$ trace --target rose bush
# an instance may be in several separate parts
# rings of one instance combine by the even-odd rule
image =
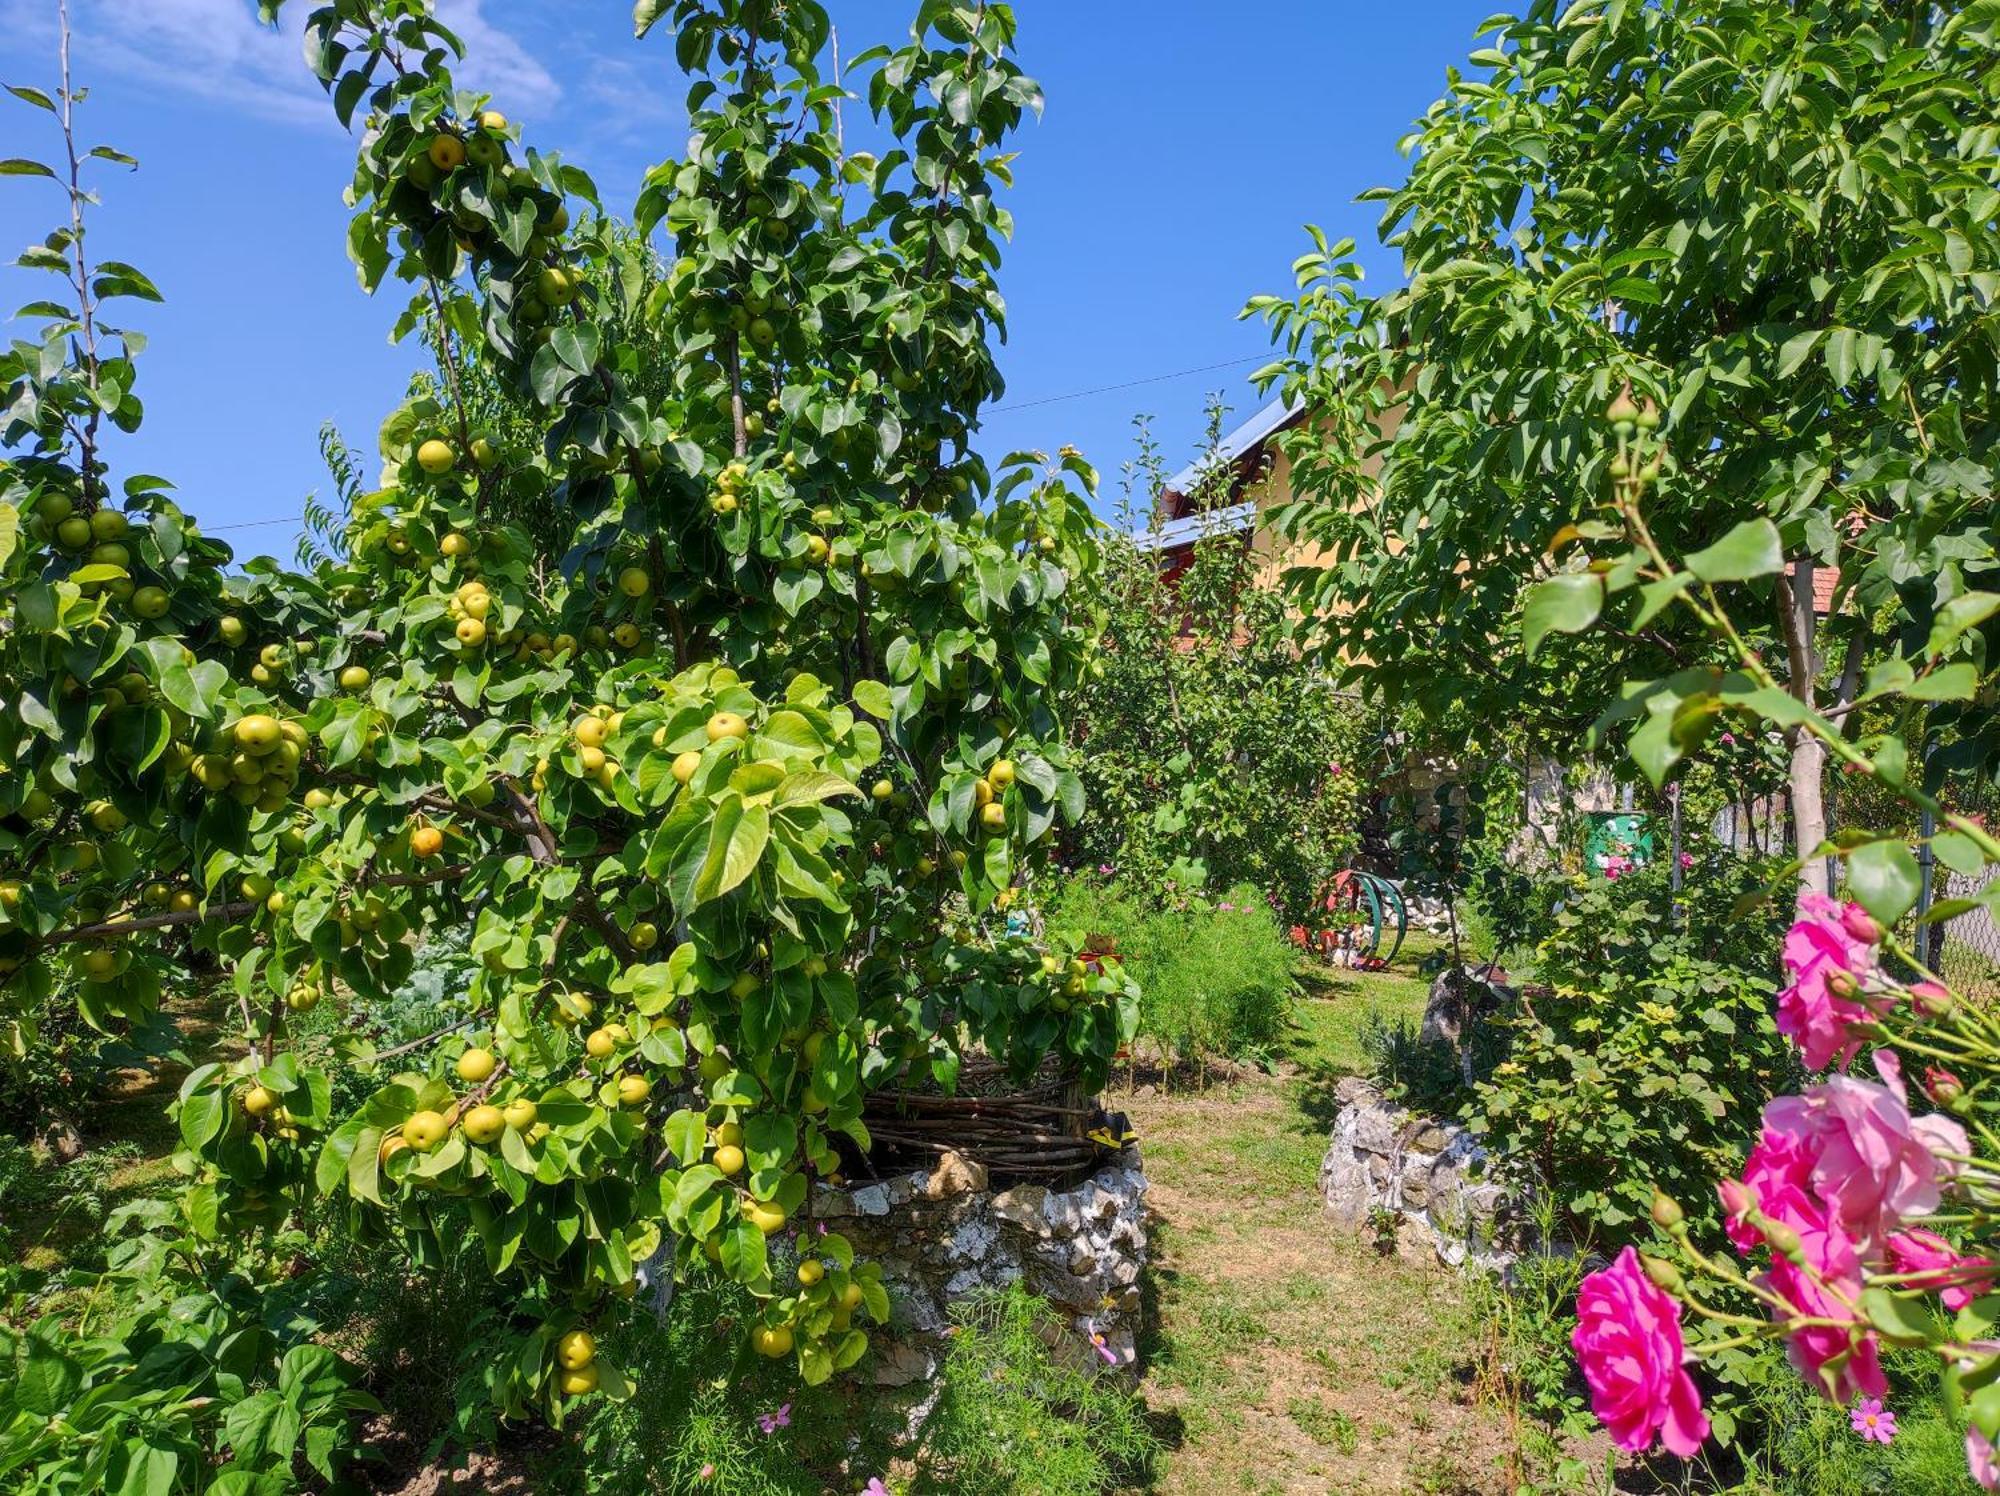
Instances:
[[[1836,1403],[1862,1399],[1873,1418],[1890,1388],[1882,1363],[1885,1346],[1923,1350],[1936,1360],[1947,1406],[1964,1412],[1967,1469],[1982,1487],[2000,1486],[1991,1451],[2000,1425],[2000,1303],[1991,1251],[2000,1203],[2000,1140],[1990,1120],[2000,1073],[2000,1023],[1987,1003],[1942,983],[1895,928],[1918,898],[1917,860],[1899,836],[1856,831],[1807,853],[1841,860],[1854,899],[1840,903],[1807,887],[1778,952],[1786,982],[1775,1002],[1776,1022],[1810,1068],[1832,1072],[1763,1108],[1761,1131],[1742,1172],[1716,1186],[1735,1257],[1706,1248],[1674,1196],[1657,1190],[1651,1216],[1671,1249],[1640,1258],[1647,1277],[1714,1327],[1687,1354],[1720,1361],[1753,1342],[1777,1336],[1801,1377]],[[1786,689],[1731,618],[1721,582],[1765,575],[1780,565],[1776,528],[1719,542],[1733,558],[1718,578],[1712,550],[1678,567],[1647,531],[1642,501],[1661,471],[1645,410],[1622,398],[1611,409],[1623,471],[1612,507],[1633,547],[1626,557],[1633,584],[1666,588],[1737,655],[1738,668],[1715,699],[1812,737],[1850,772],[1871,775],[1916,812],[1932,854],[1952,866],[2000,863],[2000,844],[1981,822],[1950,810],[1906,774],[1908,747],[1894,731],[1859,742]],[[2000,595],[1965,591],[1938,613],[1913,662],[1901,653],[1867,671],[1863,703],[1905,694],[1927,699],[1982,697],[1990,653],[1979,624],[2000,610]],[[1640,1336],[1651,1322],[1645,1311],[1618,1298],[1616,1269],[1585,1279],[1584,1301],[1612,1305],[1622,1335]],[[1577,1351],[1592,1387],[1632,1378],[1618,1360],[1616,1334],[1578,1339]],[[1980,896],[1934,903],[1921,917],[1930,922],[1992,906],[1992,884]],[[1603,1405],[1621,1436],[1649,1427],[1612,1398]],[[1695,742],[1712,721],[1698,711],[1680,733]],[[1919,1102],[1913,1104],[1905,1067],[1920,1068]],[[1865,1049],[1876,1080],[1851,1071]]]

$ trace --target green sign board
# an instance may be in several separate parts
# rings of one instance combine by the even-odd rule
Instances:
[[[1642,812],[1589,812],[1589,827],[1585,847],[1586,862],[1591,869],[1601,872],[1628,864],[1643,864],[1651,860],[1655,849],[1647,814]]]

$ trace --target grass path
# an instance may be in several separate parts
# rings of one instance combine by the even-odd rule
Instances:
[[[1329,970],[1315,984],[1276,1076],[1250,1076],[1204,1092],[1124,1097],[1144,1147],[1154,1222],[1151,1282],[1153,1328],[1142,1391],[1177,1443],[1156,1489],[1171,1496],[1208,1496],[1212,1493],[1428,1493],[1471,1496],[1510,1492],[1506,1415],[1478,1387],[1485,1331],[1475,1286],[1440,1269],[1404,1264],[1325,1223],[1316,1178],[1330,1128],[1333,1084],[1365,1064],[1359,1037],[1371,1014],[1390,1019],[1421,1014],[1426,983],[1414,973],[1418,949],[1381,975]]]

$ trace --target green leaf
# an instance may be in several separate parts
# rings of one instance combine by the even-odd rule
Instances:
[[[793,1118],[781,1114],[760,1112],[747,1119],[744,1124],[744,1140],[746,1155],[753,1166],[759,1169],[774,1169],[782,1167],[791,1157],[797,1146],[797,1128]]]
[[[1760,517],[1737,525],[1713,545],[1689,555],[1686,559],[1687,568],[1698,578],[1709,583],[1742,581],[1779,572],[1783,569],[1782,543],[1777,528],[1769,519]]]
[[[48,1344],[37,1335],[28,1338],[26,1359],[14,1388],[13,1401],[25,1412],[48,1418],[65,1408],[82,1384],[81,1371],[72,1359],[54,1346]]]
[[[1907,845],[1900,840],[1886,839],[1868,843],[1855,849],[1848,855],[1848,880],[1851,892],[1867,911],[1884,925],[1892,925],[1915,904],[1920,891],[1921,876],[1918,864]]]
[[[1976,668],[1969,662],[1960,661],[1945,665],[1915,680],[1903,693],[1910,699],[1932,701],[1970,700],[1978,691],[1979,677]]]
[[[693,1165],[702,1155],[707,1137],[707,1126],[704,1114],[688,1109],[683,1109],[674,1113],[667,1121],[662,1130],[662,1137],[683,1167]]]
[[[1926,1344],[1933,1338],[1934,1316],[1919,1296],[1897,1294],[1884,1287],[1876,1286],[1862,1290],[1860,1306],[1869,1323],[1890,1343],[1901,1346],[1918,1346]]]
[[[182,1138],[189,1148],[199,1151],[220,1133],[227,1120],[228,1103],[222,1092],[207,1086],[192,1092],[180,1102],[179,1127]]]
[[[267,1389],[231,1406],[223,1421],[224,1438],[234,1452],[234,1458],[247,1464],[261,1464],[269,1460],[289,1460],[302,1430],[299,1412],[276,1393]]]
[[[144,1441],[129,1446],[124,1480],[117,1489],[116,1496],[170,1496],[176,1487],[180,1458],[175,1450]],[[239,1492],[224,1490],[219,1478],[207,1488],[211,1496],[267,1496],[269,1486],[265,1477],[253,1477],[264,1489],[244,1488]]]
[[[831,1355],[822,1343],[806,1340],[799,1345],[798,1357],[801,1374],[806,1384],[812,1386],[824,1384],[832,1376],[834,1368]]]
[[[1776,374],[1779,379],[1788,379],[1805,363],[1819,345],[1824,336],[1823,329],[1809,329],[1788,339],[1781,348]]]
[[[1953,871],[1966,876],[1974,876],[1982,872],[1986,864],[1985,857],[1975,840],[1957,831],[1943,831],[1932,837],[1930,845],[1937,860]]]
[[[2000,593],[1976,591],[1966,593],[1951,600],[1938,610],[1927,640],[1926,653],[1935,656],[1946,652],[1971,628],[1984,621],[2000,608]]]
[[[190,717],[198,720],[211,717],[230,682],[229,669],[218,660],[202,660],[189,667],[176,664],[163,673],[159,683],[161,691],[173,705]]]
[[[1603,579],[1592,573],[1577,573],[1558,576],[1538,583],[1529,590],[1523,608],[1523,641],[1526,654],[1532,658],[1544,638],[1551,632],[1574,634],[1588,629],[1600,615],[1604,599]]]
[[[739,1220],[724,1231],[720,1244],[720,1259],[725,1270],[739,1283],[753,1284],[768,1277],[768,1244],[762,1231],[748,1221]]]
[[[773,809],[823,801],[843,795],[859,796],[861,792],[856,785],[839,776],[823,770],[806,770],[787,776],[779,786],[772,802]]]
[[[797,710],[782,709],[771,714],[754,736],[757,749],[778,748],[786,757],[816,756],[824,751],[826,744],[809,719]]]
[[[57,174],[45,164],[25,158],[0,158],[0,176],[37,176],[55,180]]]
[[[764,805],[747,805],[734,795],[719,803],[704,861],[693,887],[693,903],[700,904],[725,895],[743,882],[758,865],[770,836],[770,813]]]
[[[879,720],[888,720],[893,712],[893,699],[889,686],[869,678],[855,682],[853,689],[853,700],[860,709]]]

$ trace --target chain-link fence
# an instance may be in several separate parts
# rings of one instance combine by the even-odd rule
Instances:
[[[1957,990],[1988,995],[2000,994],[2000,924],[1991,905],[1983,905],[1923,928],[1925,962]],[[2000,866],[1989,865],[1973,875],[1957,872],[1934,860],[1927,845],[1920,849],[1926,875],[1920,914],[1945,901],[1975,898],[2000,875]],[[1951,780],[1942,795],[1950,810],[1990,820],[1999,798],[1991,780],[1981,779],[1972,781]]]

